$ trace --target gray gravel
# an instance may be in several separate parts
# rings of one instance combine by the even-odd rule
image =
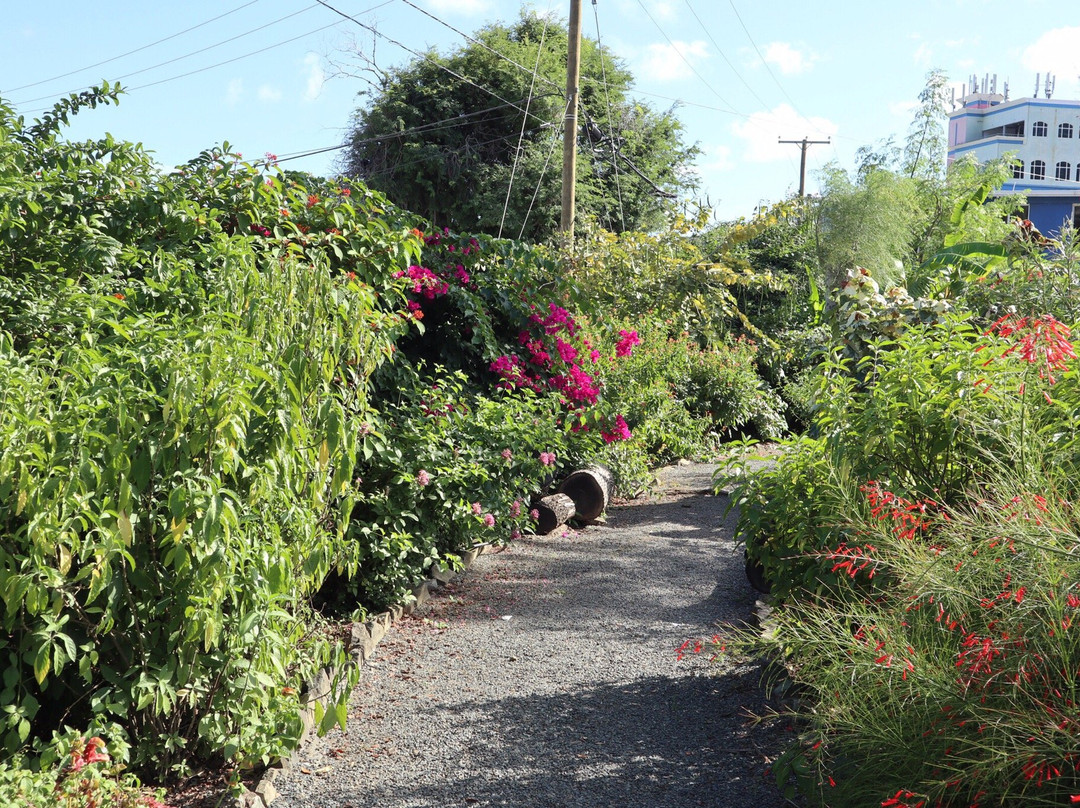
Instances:
[[[731,519],[722,519],[727,498],[687,492],[706,489],[711,467],[696,465],[662,473],[659,498],[611,507],[604,525],[516,541],[504,551],[481,556],[465,574],[443,588],[430,604],[397,624],[379,646],[352,699],[348,730],[314,740],[291,768],[278,776],[276,808],[413,808],[437,806],[684,808],[765,808],[785,805],[767,769],[782,749],[786,733],[782,721],[754,724],[747,715],[764,713],[760,666],[690,656],[678,662],[675,649],[686,639],[712,636],[718,623],[744,623],[752,618],[755,597],[744,577],[741,549],[731,539]]]

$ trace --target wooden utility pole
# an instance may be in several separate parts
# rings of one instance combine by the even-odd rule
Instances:
[[[821,144],[823,145],[831,143],[831,138],[821,141],[812,141],[805,137],[801,141],[777,139],[780,144],[790,144],[799,145],[801,149],[800,181],[799,192],[799,197],[803,198],[805,194],[806,156],[808,147],[811,145]]]
[[[581,27],[581,0],[571,0],[568,35],[568,56],[564,134],[562,184],[561,230],[566,244],[573,242],[574,229],[577,137],[577,122],[579,87]]]

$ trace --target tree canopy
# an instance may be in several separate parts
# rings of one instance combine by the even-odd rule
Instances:
[[[437,225],[539,241],[555,232],[559,219],[561,164],[559,149],[565,112],[567,32],[561,20],[527,11],[512,25],[497,23],[482,28],[465,45],[446,55],[430,50],[405,65],[379,74],[363,106],[354,113],[341,171],[388,195],[395,203],[423,215]],[[633,81],[627,68],[596,42],[584,37],[581,52],[577,210],[611,231],[648,228],[660,222],[665,202],[693,180],[690,165],[698,150],[681,142],[682,126],[670,111],[661,113],[627,97]]]

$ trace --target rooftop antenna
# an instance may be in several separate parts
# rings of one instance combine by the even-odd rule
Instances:
[[[1054,77],[1048,72],[1045,87],[1045,96],[1048,100],[1051,98],[1056,86],[1056,77]]]
[[[1004,91],[1004,100],[1007,101],[1009,100],[1009,82],[1007,78],[1003,83]]]
[[[997,80],[998,79],[997,74],[993,74],[990,87],[990,94],[997,94]]]
[[[956,100],[956,89],[955,84],[951,89],[950,103],[951,109],[955,110],[957,105]]]
[[[1037,73],[1034,93],[1033,97],[1038,99],[1040,89],[1041,81],[1041,73]]]

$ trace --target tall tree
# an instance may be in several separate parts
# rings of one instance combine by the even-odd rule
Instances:
[[[378,73],[365,105],[355,112],[341,171],[388,195],[395,203],[428,217],[437,225],[541,241],[558,228],[560,201],[559,137],[565,113],[566,30],[560,19],[524,11],[516,24],[492,24],[475,33],[471,42],[446,55],[431,50],[401,67]],[[692,182],[691,163],[698,150],[681,142],[682,126],[671,112],[659,113],[627,97],[633,79],[627,68],[588,37],[582,42],[577,206],[579,215],[594,216],[602,227],[616,231],[653,227],[661,220],[665,203]]]
[[[902,170],[909,178],[942,178],[946,169],[947,146],[945,126],[948,116],[947,76],[942,69],[933,69],[927,76],[926,83],[918,98],[919,102],[909,129],[902,156]]]

